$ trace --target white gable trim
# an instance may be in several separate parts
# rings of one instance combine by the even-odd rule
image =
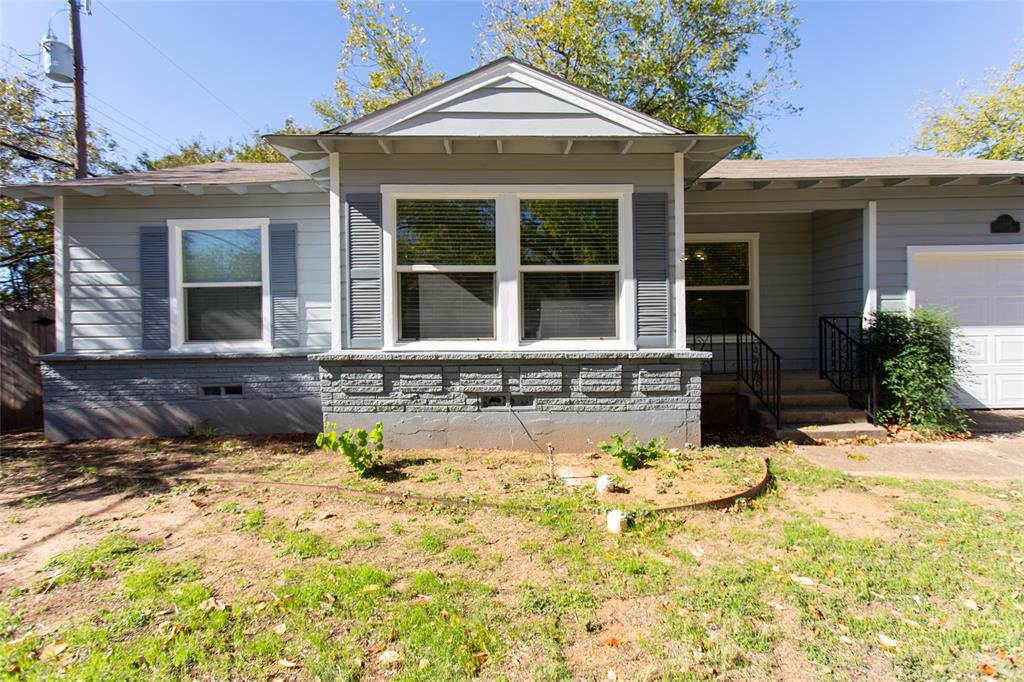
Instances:
[[[512,61],[502,61],[385,109],[335,129],[334,133],[369,134],[386,134],[389,128],[420,115],[431,112],[452,101],[482,88],[510,79],[571,104],[585,111],[623,127],[637,135],[654,134],[683,134],[679,130],[629,108],[598,96],[546,74]]]

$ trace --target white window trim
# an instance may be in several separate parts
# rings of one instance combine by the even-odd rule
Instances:
[[[171,243],[169,263],[172,285],[169,293],[171,350],[182,351],[266,350],[272,348],[272,330],[270,284],[269,238],[269,218],[225,219],[171,219],[167,221]],[[247,341],[192,342],[185,341],[186,326],[183,270],[181,261],[182,233],[188,230],[229,230],[233,229],[259,229],[261,233],[261,282],[204,283],[189,285],[195,287],[261,286],[261,300],[262,339]]]
[[[636,289],[633,267],[632,185],[382,185],[383,253],[382,264],[384,319],[383,350],[389,351],[438,350],[518,350],[522,351],[581,350],[636,350]],[[401,270],[431,272],[472,270],[496,272],[497,282],[495,296],[496,338],[492,340],[444,340],[400,341],[398,301],[398,287],[396,203],[398,199],[433,199],[437,198],[494,199],[496,214],[496,266],[402,266]],[[531,341],[521,339],[520,271],[567,271],[575,269],[593,271],[615,271],[619,273],[618,282],[617,339],[559,339]],[[619,200],[618,266],[524,266],[520,264],[519,225],[519,199],[577,199],[613,198]]]
[[[746,287],[729,285],[719,286],[711,285],[703,286],[685,285],[686,292],[695,291],[714,291],[745,290],[749,291],[748,302],[748,325],[756,334],[760,334],[760,286],[759,263],[759,244],[760,232],[714,233],[703,233],[691,232],[688,236],[686,246],[703,243],[713,243],[744,242],[748,243],[748,255],[749,283]]]

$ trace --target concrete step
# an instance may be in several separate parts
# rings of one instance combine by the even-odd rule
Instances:
[[[783,393],[789,392],[816,391],[835,391],[834,386],[827,380],[820,377],[816,371],[796,371],[792,372],[783,372],[781,376],[781,389]]]
[[[769,436],[779,441],[792,441],[798,443],[822,443],[827,441],[846,440],[860,438],[871,438],[882,441],[888,433],[884,428],[865,422],[855,422],[853,423],[825,425],[814,428],[802,427],[784,424],[779,428],[765,429]]]
[[[834,391],[820,391],[782,392],[781,399],[783,408],[822,407],[849,407],[847,395]]]
[[[866,417],[864,410],[842,406],[825,406],[789,407],[783,406],[780,415],[780,419],[782,423],[804,426],[818,426],[862,422]]]

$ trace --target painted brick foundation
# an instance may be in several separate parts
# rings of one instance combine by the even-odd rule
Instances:
[[[324,416],[342,427],[369,426],[378,420],[385,423],[385,439],[388,447],[448,447],[543,448],[549,441],[560,451],[592,449],[596,441],[629,429],[642,438],[665,436],[671,446],[700,443],[700,364],[707,354],[688,351],[661,351],[562,353],[396,353],[349,351],[312,356],[320,363],[320,393]]]
[[[190,425],[208,424],[220,433],[314,432],[320,429],[321,419],[317,365],[304,355],[268,357],[198,356],[155,354],[134,357],[98,356],[48,356],[42,363],[45,432],[49,439],[71,439],[184,434]],[[203,386],[242,386],[242,395],[203,396]]]

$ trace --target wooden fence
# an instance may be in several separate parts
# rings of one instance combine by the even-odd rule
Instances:
[[[0,432],[5,433],[43,428],[43,410],[40,368],[36,356],[53,352],[55,347],[55,330],[53,309],[20,311],[0,310]]]

